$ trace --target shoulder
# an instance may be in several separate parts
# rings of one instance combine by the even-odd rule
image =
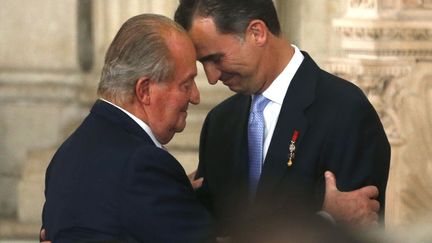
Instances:
[[[318,84],[322,89],[320,90],[326,91],[322,93],[324,94],[333,96],[340,99],[352,100],[354,101],[358,99],[363,100],[366,98],[363,91],[356,85],[352,82],[344,79],[322,70],[320,74],[320,81]]]
[[[160,148],[153,145],[143,145],[138,147],[130,154],[130,158],[128,159],[127,168],[128,174],[132,173],[149,173],[164,174],[168,176],[181,177],[187,176],[183,168],[177,159],[165,150]]]
[[[318,83],[317,81],[316,98],[318,103],[332,107],[334,109],[350,110],[365,109],[374,109],[363,91],[357,86],[353,83],[329,73],[325,71],[320,71],[320,78]]]
[[[325,124],[329,126],[340,126],[341,124],[348,125],[352,123],[358,123],[364,121],[364,119],[372,119],[376,124],[380,123],[377,112],[366,96],[364,92],[352,82],[348,81],[322,70],[321,69],[316,77],[315,87],[313,95],[313,102],[305,111],[306,116],[308,117],[312,124]]]
[[[308,87],[308,90],[314,92],[315,100],[315,104],[321,105],[321,108],[329,107],[334,108],[348,108],[354,105],[370,105],[363,91],[353,83],[328,72],[320,68],[306,52],[303,52],[305,58],[298,72],[301,77],[301,82],[304,82],[303,87]]]

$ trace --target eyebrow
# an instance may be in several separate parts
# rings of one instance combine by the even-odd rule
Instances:
[[[213,61],[219,58],[224,54],[220,53],[214,53],[216,54],[211,54],[198,59],[198,61],[202,63],[205,62],[209,61]]]

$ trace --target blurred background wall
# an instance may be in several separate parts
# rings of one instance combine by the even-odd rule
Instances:
[[[44,200],[43,194],[45,169],[57,147],[79,124],[96,98],[96,89],[105,51],[121,24],[131,16],[146,12],[157,13],[172,17],[177,4],[177,0],[1,0],[0,17],[0,242],[5,239],[36,239],[39,230],[41,210]],[[409,242],[414,232],[417,239],[430,236],[432,191],[432,109],[432,0],[275,0],[285,36],[296,45],[310,53],[322,68],[352,81],[363,89],[379,113],[392,146],[392,161],[387,196],[387,231],[397,232],[400,242]],[[197,164],[197,145],[202,122],[207,111],[224,98],[232,93],[221,85],[209,86],[202,71],[197,78],[202,100],[200,105],[191,107],[187,128],[170,143],[168,148],[179,160],[187,172],[193,171]],[[412,234],[403,234],[409,230]]]

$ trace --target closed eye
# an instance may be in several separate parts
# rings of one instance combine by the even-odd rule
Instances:
[[[220,62],[223,56],[223,54],[217,53],[219,54],[214,54],[208,55],[197,60],[201,62],[201,63],[210,62],[216,63],[216,64]]]
[[[181,85],[181,90],[185,92],[187,92],[191,90],[193,82],[194,82],[193,78],[192,80],[189,80],[185,82]]]

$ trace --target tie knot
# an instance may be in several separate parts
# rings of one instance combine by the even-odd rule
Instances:
[[[262,113],[264,109],[270,100],[265,97],[261,94],[257,95],[256,94],[252,102],[252,112],[260,112]]]

